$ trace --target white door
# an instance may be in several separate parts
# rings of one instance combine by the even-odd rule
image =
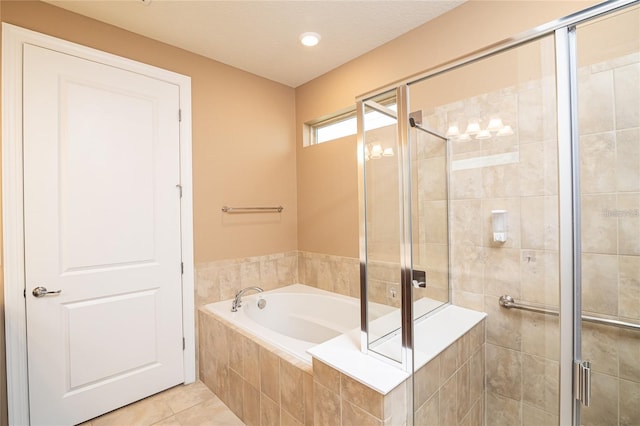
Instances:
[[[183,362],[181,272],[179,136],[179,91],[176,85],[125,70],[26,44],[24,48],[24,149],[25,263],[30,413],[32,425],[75,424],[183,382]],[[38,297],[31,293],[36,286],[61,292]]]

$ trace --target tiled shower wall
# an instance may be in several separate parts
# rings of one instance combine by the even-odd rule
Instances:
[[[640,323],[640,126],[640,54],[636,53],[607,62],[581,67],[578,74],[579,116],[581,163],[582,243],[582,303],[585,314],[608,317],[636,323]],[[592,361],[592,406],[582,410],[583,425],[635,425],[640,424],[640,332],[598,325],[583,323],[582,359]]]
[[[453,303],[487,313],[486,328],[486,424],[491,426],[557,424],[558,403],[559,343],[556,318],[498,307],[498,298],[505,294],[526,302],[558,306],[558,257],[557,146],[555,131],[555,81],[552,76],[532,80],[425,111],[425,119],[432,128],[447,129],[450,123],[464,118],[483,118],[483,128],[491,116],[499,115],[504,123],[513,126],[513,135],[480,140],[472,138],[468,141],[454,140],[450,142],[451,167],[450,206],[451,282]],[[508,240],[503,243],[494,242],[492,237],[491,210],[508,210]],[[458,124],[464,129],[465,122]]]

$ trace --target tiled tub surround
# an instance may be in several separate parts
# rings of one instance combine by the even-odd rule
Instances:
[[[310,350],[320,358],[314,361],[313,366],[279,347],[254,335],[228,320],[203,307],[199,311],[200,355],[200,377],[247,425],[314,424],[334,424],[327,419],[338,395],[340,424],[403,424],[406,420],[406,372],[363,353],[359,349],[358,329],[328,341]],[[440,383],[441,358],[454,359],[454,374],[461,374],[455,381],[456,385],[471,380],[466,372],[472,368],[483,376],[483,367],[472,364],[482,359],[471,355],[479,351],[477,342],[484,337],[483,314],[452,306],[431,317],[425,325],[434,335],[430,342],[438,341],[426,351],[417,353],[416,362],[424,363],[427,359],[434,358],[415,377],[430,376],[426,388],[431,389],[434,378],[425,372],[438,370],[438,390]],[[460,420],[466,420],[473,415],[467,413],[481,408],[475,401],[464,402],[463,408],[456,408],[461,414]],[[327,388],[324,380],[314,382],[314,374],[324,377],[321,372],[329,372],[338,379],[338,387]],[[418,393],[434,404],[434,392]],[[451,380],[444,380],[442,384],[452,384]],[[446,315],[455,315],[456,320]]]
[[[289,425],[313,425],[313,382],[311,365],[226,321],[205,308],[200,308],[198,312],[199,322],[199,367],[200,379],[248,426]]]

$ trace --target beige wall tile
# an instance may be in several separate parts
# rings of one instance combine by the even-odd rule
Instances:
[[[439,385],[441,386],[454,374],[458,367],[458,346],[456,342],[455,342],[449,346],[439,355],[440,361],[440,376]]]
[[[524,249],[547,250],[558,250],[558,203],[557,196],[535,196],[533,197],[523,197],[520,199],[521,207],[521,247]]]
[[[613,72],[609,71],[595,73],[585,72],[581,72],[578,79],[578,111],[580,111],[578,119],[578,124],[582,134],[589,134],[593,133],[613,130],[614,126]]]
[[[632,127],[637,127],[640,123],[640,107],[637,94],[640,93],[640,63],[635,63],[614,69],[614,89],[616,127],[620,129]]]
[[[617,231],[618,227],[617,218],[605,213],[616,209],[616,195],[597,194],[599,195],[583,195],[581,199],[582,241],[582,251],[588,253],[617,254]]]
[[[487,426],[511,426],[520,424],[521,420],[522,405],[520,401],[518,401],[498,395],[488,391],[486,399],[486,422]]]
[[[485,263],[486,259],[484,249],[475,245],[466,243],[454,244],[451,251],[452,263],[452,288],[459,292],[463,291],[478,294],[482,294],[484,290],[484,283],[483,285]]]
[[[305,416],[304,405],[305,399],[300,393],[304,391],[303,382],[303,372],[295,366],[281,359],[280,362],[280,402],[283,410],[288,411],[294,418],[300,422],[304,422]]]
[[[616,158],[615,135],[614,131],[607,131],[606,133],[584,134],[580,138],[580,187],[582,194],[610,193],[616,191],[617,182],[616,173]]]
[[[486,325],[486,342],[516,350],[521,350],[522,340],[522,316],[523,312],[519,310],[502,308],[498,302],[498,297],[494,296],[487,296],[485,299],[485,306],[484,310],[488,315],[485,321]]]
[[[559,414],[559,363],[523,353],[523,401],[526,403],[550,413]]]
[[[249,383],[247,381],[243,381],[243,410],[242,421],[248,426],[260,426],[260,392]]]
[[[640,256],[640,193],[631,193],[627,194],[618,194],[617,209],[619,213],[618,220],[618,253],[624,255],[633,255]]]
[[[619,315],[628,318],[632,318],[636,320],[640,320],[640,256],[618,256],[620,272],[619,270]]]
[[[281,413],[281,421],[280,425],[283,426],[303,426],[303,423],[302,423],[296,419],[286,411],[282,410]]]
[[[419,407],[417,407],[414,417],[414,426],[432,426],[441,424],[439,420],[439,399],[440,393],[436,392],[432,397]]]
[[[592,361],[592,370],[614,376],[618,375],[618,338],[619,330],[608,326],[585,322],[582,322],[582,359]]]
[[[640,142],[640,128],[637,127],[616,132],[616,147],[617,151],[616,162],[616,166],[617,190],[621,192],[636,192],[640,191]]]
[[[522,353],[488,343],[486,345],[486,377],[487,391],[493,394],[501,396],[518,401],[522,400]]]
[[[640,424],[640,404],[638,403],[640,400],[640,383],[624,380],[620,380],[619,388],[620,396],[620,400],[619,402],[620,406],[619,421],[621,426],[631,426]]]
[[[482,187],[482,170],[478,168],[474,169],[458,170],[451,172],[451,197],[453,200],[472,199],[478,199],[482,197],[483,190]],[[456,159],[454,155],[454,160]]]
[[[372,389],[341,373],[341,397],[343,401],[348,401],[358,407],[381,420],[384,420],[383,405],[383,395]]]
[[[619,376],[620,378],[640,383],[640,366],[637,364],[640,359],[640,342],[638,338],[638,331],[618,329],[617,350],[619,361]]]
[[[599,426],[609,424],[618,424],[618,418],[619,380],[614,377],[598,373],[592,373],[591,384],[591,395],[592,399],[590,407],[582,407],[581,412],[581,421],[584,426]]]
[[[414,407],[421,407],[438,389],[440,381],[440,355],[439,355],[417,371],[414,375],[414,385],[413,389],[414,393]]]
[[[525,403],[522,410],[522,426],[557,426],[559,423],[559,416],[556,414],[548,413],[543,410],[529,405]]]
[[[480,199],[465,199],[459,200],[454,198],[451,202],[451,238],[455,245],[467,244],[474,246],[481,246],[482,242],[482,204]]]
[[[305,416],[305,426],[314,426],[314,411],[313,376],[307,373],[303,373],[303,393]]]
[[[618,257],[613,255],[607,255],[583,253],[582,258],[582,305],[583,311],[594,313],[610,315],[618,315]]]
[[[280,409],[279,405],[263,393],[261,393],[260,408],[260,412],[261,426],[280,426]]]
[[[475,401],[465,418],[461,421],[460,426],[484,426],[484,398]]]
[[[243,417],[243,394],[244,390],[243,381],[242,377],[235,372],[229,368],[229,392],[228,403],[225,404],[231,409],[231,411],[239,417]]]
[[[460,424],[471,408],[470,391],[470,374],[469,363],[465,362],[458,370],[455,375],[457,382],[457,423]]]
[[[483,399],[484,393],[485,371],[485,351],[484,346],[480,346],[475,352],[469,360],[469,400],[472,404],[479,399]]]
[[[229,368],[233,369],[236,373],[242,377],[244,376],[244,342],[247,338],[232,329],[228,329],[227,337],[229,346],[228,345],[228,350]]]
[[[546,171],[544,164],[546,158],[545,153],[545,144],[541,139],[537,139],[541,142],[521,144],[519,148],[519,157],[520,161],[518,170],[522,178],[520,181],[520,195],[525,196],[544,195],[546,187],[545,183]]]
[[[559,257],[557,251],[541,251],[527,250],[522,252],[521,267],[521,297],[523,301],[541,305],[552,306],[559,306]]]
[[[526,353],[543,357],[554,360],[559,360],[559,347],[560,343],[559,330],[559,322],[558,318],[542,314],[530,312],[522,312],[522,351]]]
[[[280,400],[280,372],[279,357],[265,348],[260,347],[260,380],[261,392],[270,398],[278,404]]]
[[[500,166],[486,167],[482,168],[483,198],[506,198],[519,196],[520,192],[520,185],[521,177],[519,173],[519,164],[509,164]]]
[[[260,389],[260,345],[251,339],[248,338],[243,341],[244,373],[244,379],[256,389]]]
[[[520,249],[498,248],[486,248],[487,259],[485,264],[484,281],[484,287],[485,295],[499,296],[505,294],[509,294],[515,298],[520,298]]]
[[[342,426],[382,426],[382,421],[369,413],[346,400],[342,399]]]
[[[333,392],[319,383],[318,381],[314,380],[313,394],[314,396],[314,425],[337,425],[341,424],[341,402],[339,394]]]
[[[457,423],[457,381],[455,376],[453,376],[440,388],[439,395],[439,419],[441,425],[453,425]]]
[[[324,386],[329,389],[332,393],[340,394],[340,373],[336,370],[320,361],[314,358],[313,359],[313,380]]]
[[[413,393],[412,389],[410,387],[410,381],[406,381],[399,385],[386,395],[384,397],[384,408],[385,426],[404,426],[407,422],[407,417],[408,401],[407,397]]]

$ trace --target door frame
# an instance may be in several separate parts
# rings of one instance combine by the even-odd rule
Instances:
[[[9,24],[2,22],[2,200],[5,331],[8,412],[10,424],[29,424],[29,407],[26,320],[23,202],[22,111],[23,44],[30,44],[144,75],[179,86],[179,105],[181,116],[180,131],[180,176],[182,189],[181,208],[181,248],[184,267],[182,278],[182,315],[185,344],[183,355],[184,383],[195,382],[195,330],[192,173],[191,106],[191,78],[186,76]]]

